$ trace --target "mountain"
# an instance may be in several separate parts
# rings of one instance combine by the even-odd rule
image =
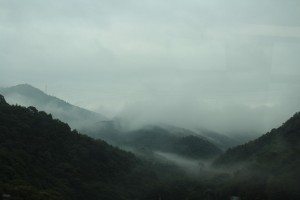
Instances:
[[[300,117],[300,113],[297,113],[277,129],[273,129],[269,132],[255,140],[249,142],[243,145],[238,146],[229,150],[218,158],[214,163],[217,168],[230,169],[235,173],[231,183],[232,188],[240,189],[240,193],[255,193],[262,198],[275,199],[300,199]]]
[[[299,112],[280,127],[255,140],[231,149],[216,159],[211,169],[207,165],[199,166],[199,175],[188,176],[173,165],[168,163],[161,165],[154,154],[150,161],[141,160],[132,154],[111,146],[101,140],[96,140],[70,129],[67,124],[52,118],[52,116],[31,106],[27,108],[20,106],[7,104],[4,97],[0,95],[0,195],[5,199],[32,200],[75,200],[79,199],[94,200],[98,199],[109,200],[129,200],[133,199],[148,200],[162,199],[167,200],[195,199],[214,200],[226,199],[261,200],[298,200],[300,196],[299,190],[300,186],[299,138],[300,130],[300,116]],[[185,135],[180,137],[159,127],[152,126],[145,128],[141,131],[128,133],[140,142],[151,146],[151,141],[161,142],[161,139],[171,137],[181,145],[197,143],[196,147],[201,147],[195,135]],[[146,138],[140,137],[142,132],[146,133]],[[156,144],[154,148],[166,148],[161,146]]]
[[[106,120],[106,117],[100,114],[78,107],[70,104],[58,98],[46,94],[42,91],[30,85],[26,84],[22,84],[11,87],[0,88],[0,92],[6,99],[9,103],[13,104],[17,104],[25,106],[33,106],[40,110],[42,110],[52,114],[54,117],[66,122],[71,125],[71,127],[79,129],[83,126],[87,126],[96,122]]]
[[[142,150],[153,151],[159,151],[177,154],[186,157],[200,159],[198,158],[206,159],[210,159],[222,153],[220,149],[205,138],[187,129],[172,126],[162,125],[151,125],[132,131],[128,131],[124,132],[119,129],[117,124],[114,120],[109,122],[106,122],[104,128],[95,129],[94,131],[85,130],[84,132],[95,137],[98,137],[115,145],[122,147],[128,148],[133,148],[140,151]],[[103,127],[99,125],[98,127]]]
[[[226,135],[224,134],[213,131],[203,128],[196,128],[194,131],[199,135],[203,136],[204,137],[212,143],[214,144],[223,150],[227,150],[229,148],[234,147],[254,139],[261,135],[257,133],[231,133]]]
[[[68,125],[56,119],[53,119],[51,115],[32,107],[12,106],[6,103],[4,98],[0,94],[0,195],[9,196],[13,199],[27,200],[80,199],[95,200],[93,199],[114,200],[141,199],[155,186],[163,175],[157,176],[153,169],[156,167],[150,163],[145,164],[133,155],[113,147],[101,140],[95,140],[80,134],[76,131],[72,131]],[[168,167],[167,170],[172,172],[172,168]],[[168,174],[167,171],[162,174]]]
[[[1,88],[0,91],[10,103],[28,106],[35,106],[38,110],[42,110],[52,114],[54,118],[56,118],[68,123],[72,127],[97,139],[98,138],[102,139],[114,145],[128,146],[138,148],[144,147],[153,150],[162,150],[180,154],[185,156],[201,158],[215,156],[221,153],[219,149],[202,137],[193,132],[186,129],[164,125],[160,125],[161,130],[154,128],[150,131],[147,128],[136,131],[123,133],[117,120],[112,121],[108,120],[103,116],[99,114],[70,104],[60,99],[46,94],[40,90],[27,84],[23,84],[6,88]],[[149,139],[148,143],[141,139],[140,137],[150,138],[151,136],[152,140]],[[161,140],[159,149],[158,146],[158,140]],[[147,136],[144,130],[148,130]],[[181,138],[184,136],[190,136],[186,138]],[[191,136],[194,139],[192,143]],[[155,131],[159,131],[156,134]]]
[[[122,144],[127,146],[134,147],[138,149],[143,148],[149,149],[153,151],[159,151],[177,154],[186,157],[200,159],[198,158],[207,159],[212,158],[216,156],[221,154],[222,152],[219,148],[204,138],[199,136],[191,131],[187,130],[186,132],[183,132],[184,129],[179,128],[177,129],[173,128],[170,130],[164,127],[158,126],[149,126],[141,129],[125,133],[124,139]]]
[[[105,200],[128,200],[135,199],[146,200],[163,199],[167,200],[196,199],[206,199],[208,187],[204,181],[198,181],[198,178],[189,177],[175,166],[171,164],[160,164],[155,157],[149,162],[137,158],[132,154],[113,147],[101,140],[95,140],[70,129],[67,124],[52,118],[52,116],[31,106],[27,108],[20,106],[7,104],[4,97],[0,95],[0,195],[5,199],[28,200],[75,200],[79,199],[92,200],[100,199]]]
[[[273,129],[269,132],[255,140],[251,141],[247,143],[228,150],[224,155],[220,156],[216,162],[216,163],[221,165],[234,164],[238,164],[246,162],[259,162],[264,160],[268,160],[270,162],[277,162],[283,164],[285,164],[288,159],[295,160],[298,156],[300,152],[300,113],[296,113],[294,116],[287,121],[280,127],[276,129]]]
[[[214,144],[223,150],[226,150],[231,147],[236,146],[242,143],[244,142],[242,142],[237,140],[236,138],[230,137],[226,135],[213,131],[201,128],[201,129],[199,128],[194,131],[196,132],[200,135],[206,138],[212,143]]]

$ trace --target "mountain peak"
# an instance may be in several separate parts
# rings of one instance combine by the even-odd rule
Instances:
[[[20,89],[28,91],[36,91],[43,92],[43,91],[37,88],[32,86],[32,85],[25,83],[24,84],[20,84],[10,87],[16,89]]]
[[[17,84],[16,87],[24,87],[35,88],[33,86],[27,83],[22,83],[24,84]]]

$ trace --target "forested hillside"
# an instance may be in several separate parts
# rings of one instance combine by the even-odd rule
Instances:
[[[76,131],[72,131],[68,125],[58,120],[54,120],[51,115],[31,107],[27,108],[19,106],[11,106],[5,102],[4,98],[0,95],[0,194],[7,194],[11,195],[12,199],[85,199],[132,199],[147,194],[151,187],[157,180],[156,176],[151,169],[147,170],[142,162],[133,155],[115,148],[100,140],[95,140],[80,134]]]
[[[228,150],[225,154],[222,155],[215,161],[214,166],[233,171],[234,175],[231,183],[226,186],[232,189],[239,190],[239,193],[249,197],[260,196],[260,198],[273,199],[300,199],[300,139],[300,113],[297,113],[284,123],[281,127],[272,130],[259,138],[255,140]]]
[[[190,132],[186,132],[189,134],[175,134],[171,132],[166,129],[159,127],[155,126],[142,129],[131,132],[125,134],[123,144],[126,145],[137,148],[144,148],[149,149],[155,151],[161,151],[166,152],[173,153],[190,158],[201,159],[211,159],[221,154],[222,152],[218,147],[211,143],[203,137],[197,136],[197,134],[190,135],[189,136]]]
[[[115,145],[123,147],[128,147],[133,148],[138,150],[159,151],[177,154],[188,158],[199,159],[212,159],[221,154],[222,150],[215,145],[204,137],[199,135],[196,133],[186,129],[175,127],[167,126],[151,125],[143,127],[133,131],[129,131],[125,132],[116,128],[113,122],[107,123],[103,126],[98,125],[98,128],[90,129],[86,128],[83,132],[93,136],[97,138],[103,139]]]

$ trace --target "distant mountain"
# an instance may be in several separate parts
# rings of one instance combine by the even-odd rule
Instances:
[[[200,128],[202,129],[196,129],[195,132],[196,132],[200,135],[206,138],[211,142],[223,150],[227,150],[228,148],[239,145],[240,144],[244,142],[242,142],[237,140],[236,138],[230,137],[226,135],[218,133],[219,132],[211,131],[206,129]]]
[[[214,145],[204,138],[199,136],[195,133],[189,130],[183,131],[186,129],[177,128],[173,127],[169,129],[165,127],[155,126],[148,126],[148,127],[130,132],[125,133],[125,139],[123,143],[125,145],[137,148],[143,148],[150,149],[154,151],[160,151],[172,153],[192,158],[212,158],[222,153],[222,152],[218,147]]]
[[[122,147],[129,147],[141,151],[141,150],[160,151],[164,152],[173,153],[191,158],[202,158],[206,159],[215,157],[223,152],[219,148],[210,142],[204,137],[200,136],[193,132],[187,129],[172,126],[162,125],[152,125],[146,126],[137,130],[124,132],[118,128],[118,123],[115,121],[109,121],[111,122],[106,122],[104,126],[99,126],[103,124],[101,124],[97,127],[103,127],[89,132],[88,130],[84,131],[88,134],[105,140],[115,145]]]
[[[194,130],[197,134],[202,136],[206,138],[211,142],[223,150],[227,150],[227,149],[232,147],[237,146],[244,143],[254,139],[261,135],[257,134],[259,133],[236,133],[224,134],[213,131],[206,129],[202,128],[198,128]]]
[[[249,193],[252,189],[262,196],[268,196],[268,199],[300,199],[300,117],[300,113],[297,113],[288,120],[280,127],[269,132],[255,140],[228,150],[225,154],[221,155],[214,163],[214,166],[225,169],[229,169],[235,172],[235,175],[231,183],[233,187],[238,188],[242,194],[242,192]],[[243,181],[247,181],[247,184],[242,184]]]
[[[87,125],[80,128],[79,130],[84,133],[95,139],[100,139],[104,140],[109,143],[114,145],[118,145],[120,141],[121,137],[122,129],[119,124],[117,120],[102,120],[104,121],[99,121],[92,124],[87,124]]]
[[[17,104],[25,106],[33,106],[40,110],[42,110],[52,114],[56,118],[68,123],[74,128],[80,128],[83,126],[87,126],[91,124],[107,119],[103,115],[81,108],[68,103],[58,98],[46,94],[42,91],[30,85],[26,84],[22,84],[11,87],[4,88],[0,88],[0,92],[6,99],[9,103],[13,104]]]

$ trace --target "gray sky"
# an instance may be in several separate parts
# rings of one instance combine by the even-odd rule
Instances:
[[[47,84],[49,93],[77,105],[98,111],[109,116],[119,115],[128,117],[136,123],[163,121],[184,126],[202,126],[221,131],[263,131],[278,125],[293,113],[300,110],[300,0],[294,0],[139,0],[25,0],[0,0],[0,86],[9,86],[21,83],[28,83],[43,90]]]

